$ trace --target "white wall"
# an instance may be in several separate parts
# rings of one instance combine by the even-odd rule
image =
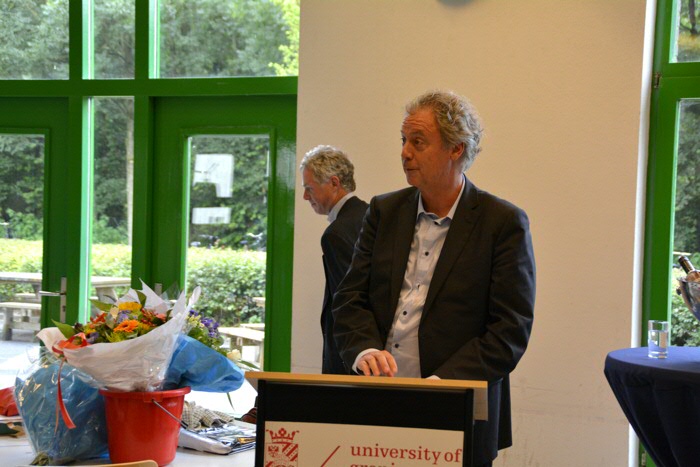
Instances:
[[[514,447],[501,453],[497,465],[532,466],[627,465],[628,427],[603,375],[604,357],[610,350],[630,346],[632,323],[636,200],[645,5],[645,0],[471,0],[457,6],[435,0],[302,0],[297,157],[319,143],[343,147],[355,161],[359,195],[364,198],[406,186],[400,163],[399,132],[405,101],[430,88],[450,88],[469,97],[481,114],[487,131],[482,152],[468,175],[478,186],[524,207],[530,217],[538,271],[535,323],[529,349],[513,375]],[[319,372],[321,349],[319,318],[323,294],[323,276],[319,238],[326,225],[325,218],[314,214],[297,189],[295,224],[292,371]]]

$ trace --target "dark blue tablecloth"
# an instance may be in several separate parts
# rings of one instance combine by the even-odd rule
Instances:
[[[667,359],[654,359],[647,356],[648,348],[642,347],[612,351],[606,358],[604,371],[610,385],[628,420],[652,458],[659,466],[668,467],[700,466],[700,347],[670,347]]]

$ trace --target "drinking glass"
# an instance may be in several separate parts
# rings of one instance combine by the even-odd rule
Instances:
[[[648,325],[648,356],[652,358],[658,358],[662,359],[667,357],[668,353],[669,327],[668,321],[653,320],[649,320]]]

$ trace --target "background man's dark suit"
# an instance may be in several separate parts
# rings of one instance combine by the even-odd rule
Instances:
[[[419,349],[422,378],[434,375],[444,379],[485,380],[489,382],[489,422],[477,422],[474,441],[476,464],[484,464],[497,456],[497,450],[511,445],[510,401],[508,376],[524,353],[532,325],[535,291],[535,268],[528,219],[524,212],[511,204],[477,188],[466,179],[466,185],[453,218],[430,285],[419,327]],[[343,359],[350,367],[360,352],[369,348],[383,349],[392,326],[416,223],[418,190],[412,187],[373,198],[355,252],[349,272],[339,287],[333,305],[335,339]]]
[[[354,195],[346,201],[339,212],[337,217],[326,229],[321,238],[321,245],[323,253],[323,261],[326,283],[321,321],[321,326],[323,334],[323,352],[322,373],[327,374],[348,374],[339,354],[332,333],[334,322],[331,308],[333,297],[351,262],[354,245],[358,237],[362,224],[362,220],[369,205]]]

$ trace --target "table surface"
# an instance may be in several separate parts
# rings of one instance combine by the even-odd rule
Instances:
[[[10,272],[4,271],[0,273],[0,282],[21,282],[32,283],[41,282],[42,277],[42,273],[18,272]]]
[[[223,334],[228,336],[239,337],[246,339],[262,342],[265,336],[265,332],[260,330],[253,329],[246,327],[219,327],[218,330],[220,334]]]
[[[605,362],[605,374],[616,397],[628,420],[654,461],[660,466],[673,466],[696,465],[700,455],[700,425],[698,421],[700,416],[700,347],[672,347],[668,348],[668,357],[664,359],[649,358],[647,347],[615,350],[609,353]]]
[[[200,452],[188,449],[178,448],[175,460],[168,465],[176,467],[188,467],[192,466],[205,467],[252,467],[255,463],[255,449],[228,455],[220,455]],[[35,457],[28,440],[26,436],[15,437],[7,436],[0,436],[0,457],[3,467],[28,466]],[[93,465],[106,464],[109,460],[99,461],[92,460],[71,465]]]
[[[2,271],[0,274],[0,282],[40,284],[42,281],[42,273],[38,272],[14,272]],[[99,276],[95,276],[90,279],[93,286],[127,286],[131,283],[130,278],[123,277]]]
[[[648,357],[648,347],[642,347],[616,350],[608,354],[605,365],[607,369],[632,375],[662,378],[666,381],[689,382],[695,384],[700,384],[700,348],[694,347],[677,347],[671,346],[668,350],[668,357],[664,359],[652,358]]]

